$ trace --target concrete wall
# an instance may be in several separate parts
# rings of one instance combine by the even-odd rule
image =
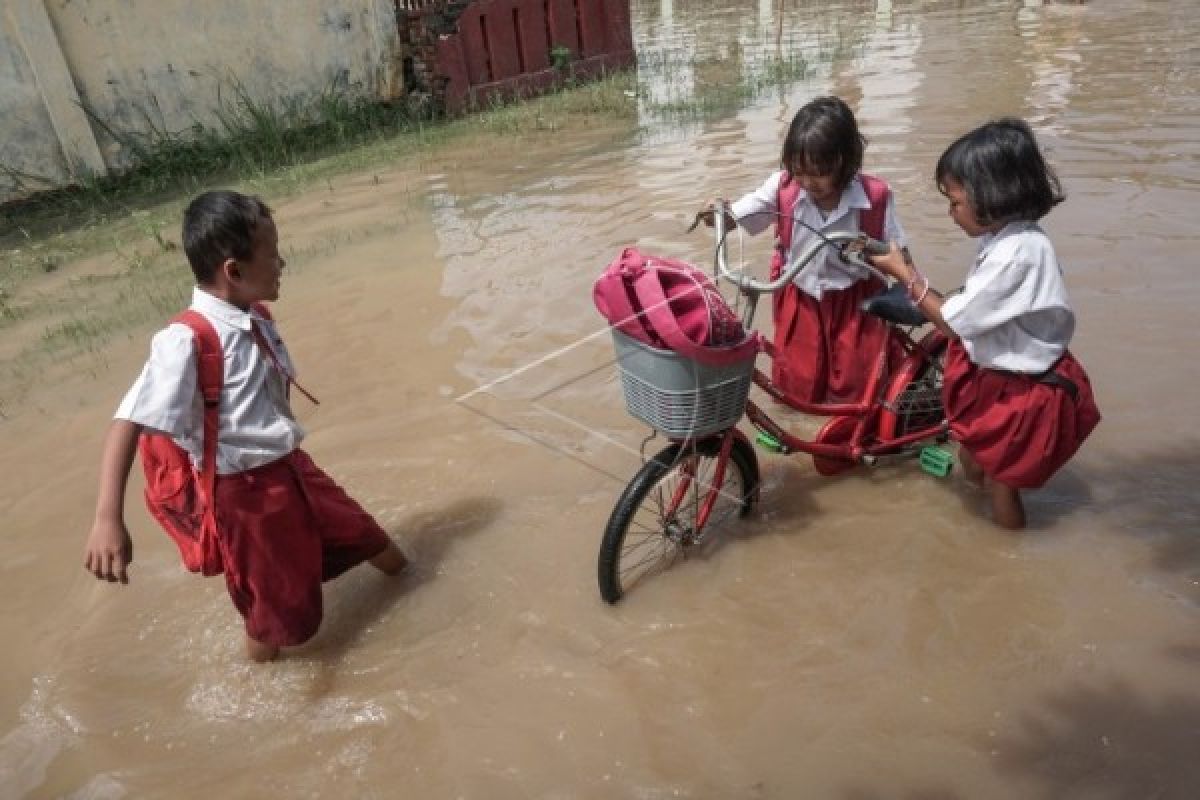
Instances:
[[[0,0],[0,202],[34,191],[66,185],[81,176],[126,167],[131,155],[112,133],[154,136],[156,132],[182,132],[198,125],[217,126],[216,111],[239,90],[259,105],[299,104],[333,88],[359,96],[391,98],[401,93],[401,59],[393,0]]]

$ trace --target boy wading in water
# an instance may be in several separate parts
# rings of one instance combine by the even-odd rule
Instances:
[[[245,621],[247,653],[256,662],[276,658],[280,647],[302,644],[316,633],[322,617],[322,584],[365,560],[386,574],[397,574],[408,564],[404,554],[378,524],[298,447],[304,432],[292,415],[288,397],[294,374],[290,357],[264,305],[278,299],[283,262],[270,209],[259,199],[226,190],[196,196],[184,213],[183,245],[196,281],[190,313],[219,340],[220,392],[214,396],[216,412],[215,456],[208,457],[212,477],[211,525],[190,534],[205,551],[203,567],[185,558],[193,571],[224,574],[231,599]],[[154,336],[149,360],[121,403],[104,444],[95,521],[87,540],[84,565],[97,579],[127,584],[133,544],[124,520],[124,494],[140,435],[166,434],[189,458],[182,472],[204,473],[205,405],[199,373],[201,347],[197,328],[177,320]],[[192,475],[148,479],[148,501],[154,491],[164,498]]]

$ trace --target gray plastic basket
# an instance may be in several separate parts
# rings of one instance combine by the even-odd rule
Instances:
[[[613,329],[614,344],[627,407],[630,414],[671,438],[695,438],[726,429],[736,424],[743,414],[756,363],[752,354],[743,362],[721,366],[702,364],[667,350],[656,349]]]

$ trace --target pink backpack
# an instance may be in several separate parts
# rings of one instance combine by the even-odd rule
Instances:
[[[601,273],[592,290],[595,306],[614,328],[654,348],[669,350],[699,362],[712,365],[739,363],[753,357],[760,350],[760,337],[756,331],[748,335],[734,311],[727,304],[710,277],[698,268],[678,260],[646,256],[635,247],[628,247]]]

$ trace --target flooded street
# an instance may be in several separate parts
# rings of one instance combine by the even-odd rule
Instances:
[[[1194,365],[1200,171],[1200,17],[1192,0],[1033,6],[1016,2],[798,2],[794,0],[633,0],[640,121],[614,119],[581,132],[478,138],[389,170],[346,176],[274,206],[288,269],[275,313],[317,407],[296,401],[310,454],[406,545],[416,564],[398,580],[361,568],[326,586],[326,618],[318,637],[265,668],[244,663],[240,623],[220,580],[191,577],[142,507],[136,476],[126,506],[137,555],[128,587],[99,584],[80,568],[105,424],[145,356],[151,328],[138,328],[35,390],[0,421],[4,670],[0,672],[0,798],[428,797],[433,798],[1200,798],[1200,436],[1194,425],[1200,376]],[[758,454],[765,481],[760,507],[717,546],[653,579],[610,608],[596,591],[596,549],[613,503],[637,468],[646,428],[625,414],[609,341],[590,298],[594,277],[627,244],[708,266],[712,240],[684,229],[705,199],[748,192],[776,167],[786,122],[811,97],[832,92],[848,100],[869,140],[865,170],[891,182],[914,255],[937,287],[959,286],[974,252],[931,182],[936,158],[957,135],[995,115],[1017,114],[1031,121],[1069,197],[1046,218],[1079,321],[1072,349],[1089,370],[1104,421],[1067,468],[1027,499],[1030,531],[1006,534],[983,517],[984,499],[955,475],[938,480],[909,463],[821,478],[807,457]],[[754,86],[728,114],[688,113],[709,86]],[[743,255],[765,271],[770,237],[745,240]],[[783,59],[797,76],[782,86],[763,80]]]

